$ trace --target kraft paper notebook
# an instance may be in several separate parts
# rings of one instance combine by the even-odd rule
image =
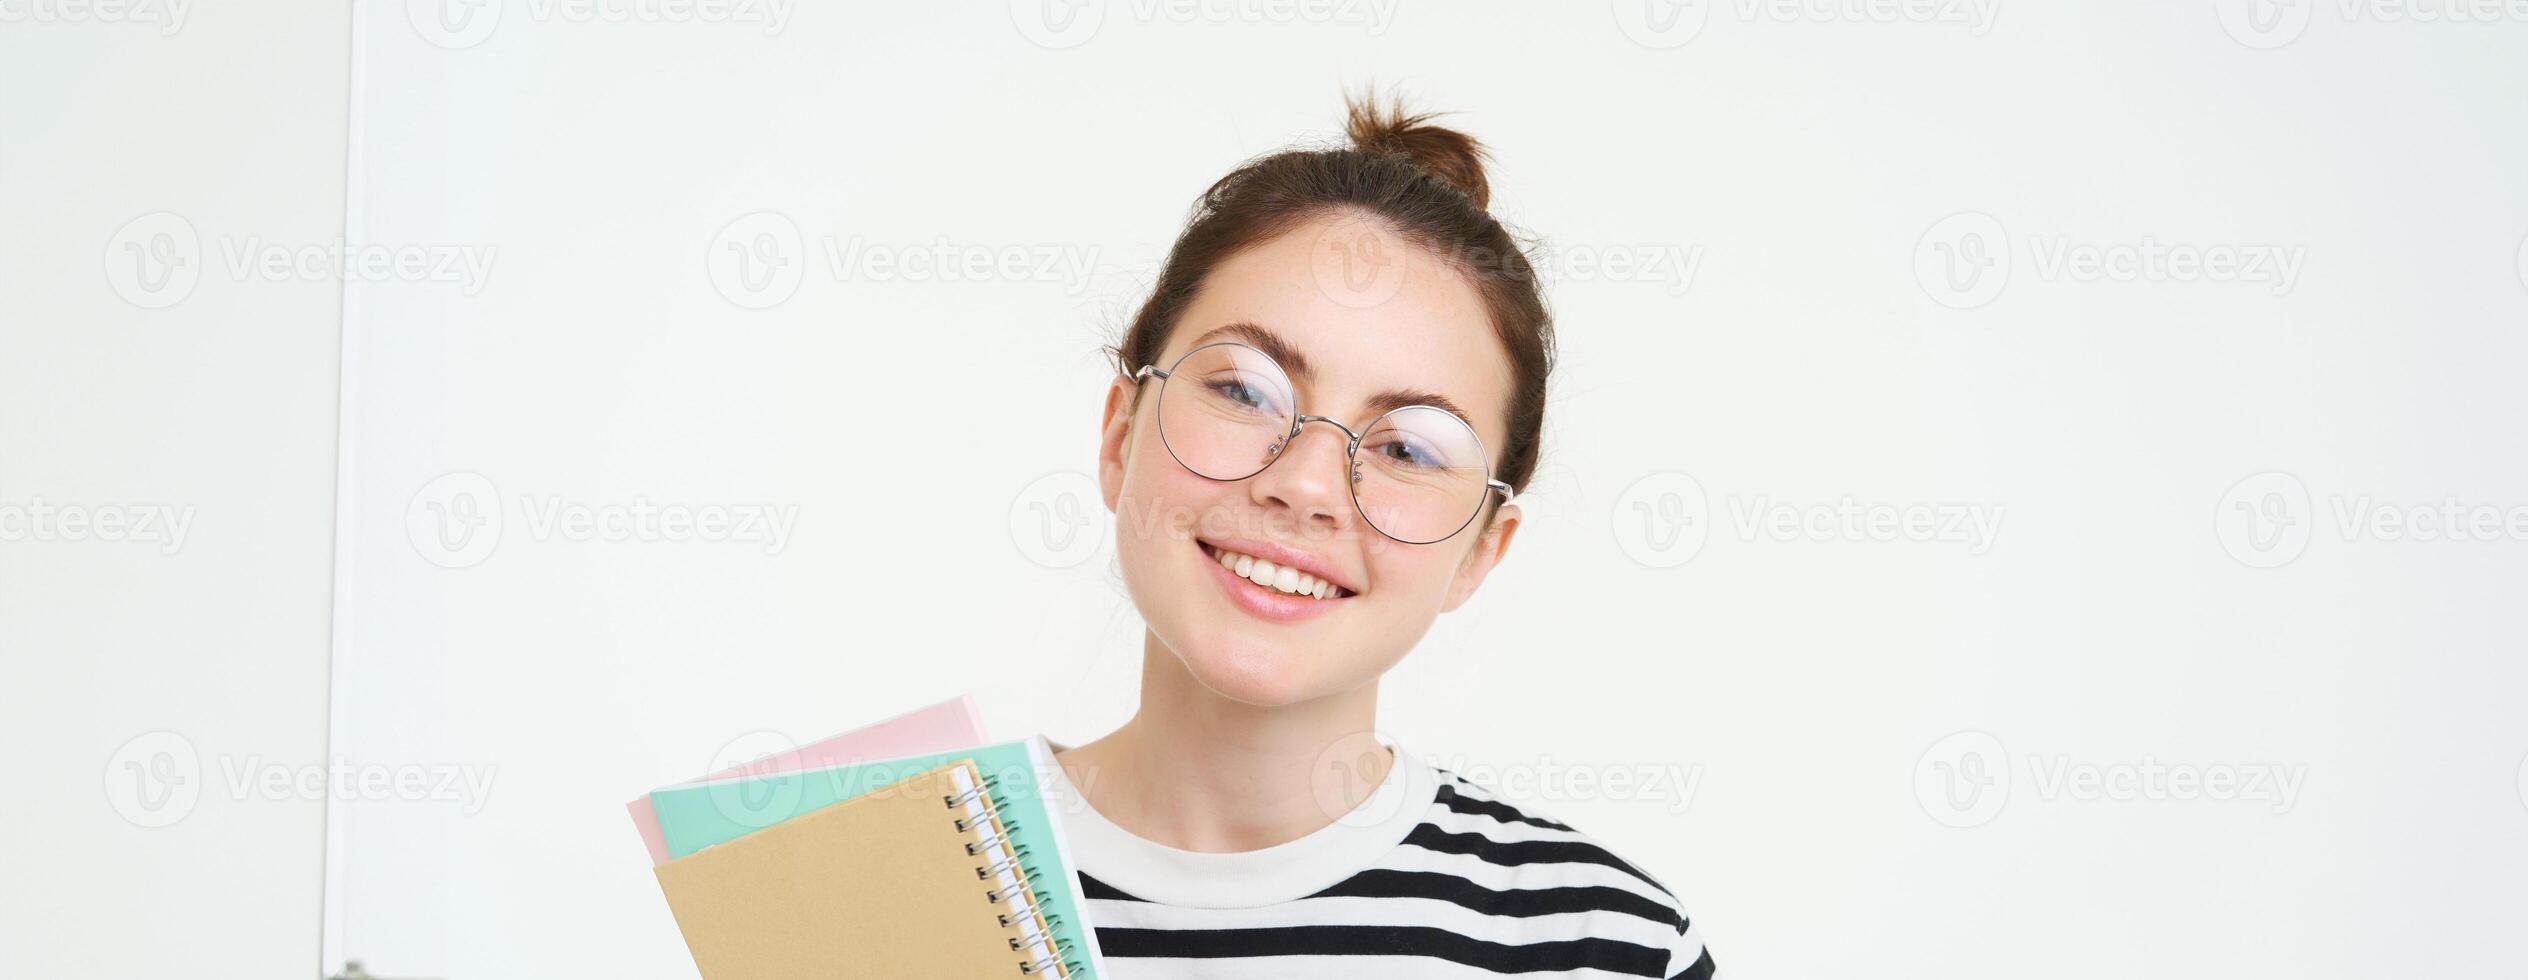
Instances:
[[[834,766],[934,752],[979,744],[986,740],[978,713],[969,697],[959,697],[808,745],[797,750],[717,772],[686,785],[751,775]],[[647,794],[626,805],[655,866],[671,859]]]
[[[1074,872],[1053,808],[1046,807],[1039,788],[1054,762],[1041,738],[927,756],[666,788],[651,795],[672,859],[654,870],[704,980],[840,977],[984,978],[1034,974],[1085,980],[1103,976],[1093,934],[1080,909]]]

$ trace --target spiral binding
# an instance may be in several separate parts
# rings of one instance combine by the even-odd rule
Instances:
[[[979,804],[983,811],[974,819],[962,816],[954,820],[957,831],[981,834],[978,840],[964,844],[968,856],[993,857],[989,864],[976,866],[977,879],[990,881],[1005,873],[1015,880],[1014,886],[986,889],[987,903],[1006,906],[996,917],[1003,928],[1020,928],[1024,935],[1008,940],[1014,953],[1041,946],[1049,951],[1043,955],[1018,961],[1018,971],[1024,975],[1048,974],[1068,979],[1080,966],[1071,956],[1071,944],[1052,935],[1061,920],[1043,907],[1032,882],[1038,871],[1028,861],[1028,848],[1009,841],[1017,825],[1000,817],[1000,811],[1008,805],[998,794],[997,777],[977,775],[977,784],[953,795],[943,795],[943,802],[951,811]]]

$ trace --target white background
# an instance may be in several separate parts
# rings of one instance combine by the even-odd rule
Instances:
[[[2519,976],[2528,890],[2528,667],[2516,614],[2528,528],[2426,542],[2367,523],[2381,507],[2528,507],[2523,454],[2528,18],[2337,3],[1886,5],[1083,4],[1061,32],[1039,4],[802,6],[780,22],[615,22],[544,4],[297,11],[233,4],[63,22],[64,4],[0,4],[0,509],[0,742],[22,766],[0,797],[0,952],[24,976],[301,975],[355,958],[380,976],[693,975],[621,802],[711,765],[972,691],[995,735],[1094,738],[1131,712],[1141,636],[1089,478],[1105,365],[1098,351],[1141,299],[1194,194],[1246,156],[1333,134],[1343,85],[1398,84],[1494,148],[1495,212],[1543,239],[1563,348],[1541,468],[1509,563],[1387,680],[1382,725],[1397,742],[1593,833],[1674,887],[1735,976]],[[784,541],[594,540],[540,527],[545,513],[638,506],[793,514]],[[343,240],[393,253],[488,262],[487,280],[234,273],[229,250]],[[2049,257],[2145,244],[2192,254],[2296,254],[2292,281],[2207,281],[2191,267],[2100,280]],[[236,788],[232,775],[326,767],[487,779],[487,796],[434,800]],[[1849,502],[1863,512],[1999,515],[1993,540],[1885,540],[1864,525],[1775,537],[1752,518]],[[2291,776],[2287,799],[2059,788],[2054,775],[2143,767]],[[181,546],[32,530],[36,503],[193,509]],[[199,281],[175,294],[131,284],[133,219],[165,210],[192,230]],[[967,281],[825,261],[828,243],[853,254],[1024,252],[1026,273]],[[757,290],[731,263],[766,230],[797,277]],[[1691,256],[1693,275],[1606,271],[1608,257]],[[1687,780],[1648,794],[1601,785],[1612,773]]]

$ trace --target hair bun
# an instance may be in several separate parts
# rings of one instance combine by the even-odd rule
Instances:
[[[1347,135],[1354,146],[1364,153],[1402,155],[1421,169],[1465,194],[1478,209],[1488,207],[1489,186],[1483,170],[1488,154],[1482,144],[1469,135],[1444,127],[1427,124],[1437,113],[1407,114],[1400,97],[1382,108],[1372,95],[1347,99]]]

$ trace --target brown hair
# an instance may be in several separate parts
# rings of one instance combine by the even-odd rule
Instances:
[[[1383,108],[1365,94],[1347,99],[1347,148],[1288,150],[1251,160],[1215,182],[1198,198],[1150,296],[1109,353],[1125,375],[1157,361],[1179,319],[1215,268],[1234,255],[1274,238],[1306,220],[1339,210],[1374,215],[1399,236],[1450,261],[1477,288],[1512,368],[1506,443],[1496,478],[1523,491],[1539,456],[1546,387],[1554,356],[1551,319],[1521,243],[1486,210],[1490,190],[1482,168],[1488,153],[1479,142],[1459,131],[1428,124],[1434,114],[1407,114],[1400,101]]]

